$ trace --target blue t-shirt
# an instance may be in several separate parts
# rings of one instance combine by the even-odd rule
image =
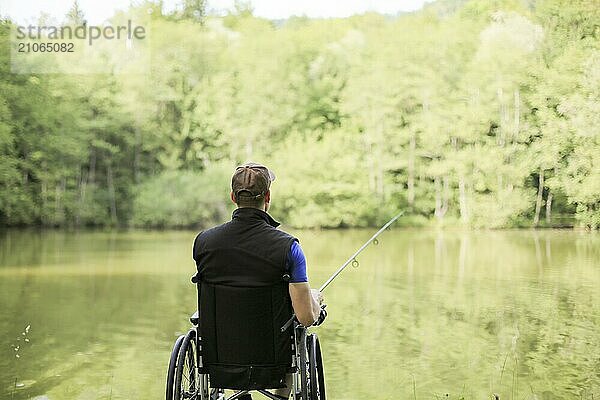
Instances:
[[[291,246],[289,252],[287,256],[287,261],[286,265],[288,270],[290,274],[290,283],[308,282],[306,267],[306,259],[304,254],[298,242],[294,241]]]

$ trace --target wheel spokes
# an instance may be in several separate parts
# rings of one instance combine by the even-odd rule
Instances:
[[[189,399],[193,400],[198,399],[198,393],[196,385],[195,373],[194,358],[194,352],[191,346],[188,351],[185,355],[186,359],[184,361],[184,369],[182,373],[181,394],[181,399]]]

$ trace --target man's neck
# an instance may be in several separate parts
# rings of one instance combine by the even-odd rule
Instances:
[[[260,207],[244,206],[240,206],[238,205],[237,209],[256,209],[262,211],[267,212],[267,208],[264,205]]]

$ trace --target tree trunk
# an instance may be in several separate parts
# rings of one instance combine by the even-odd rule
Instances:
[[[107,180],[109,195],[110,202],[111,220],[113,224],[116,224],[117,220],[116,198],[113,177],[112,167],[110,162],[107,167]]]
[[[42,170],[44,171],[44,175],[41,182],[41,186],[42,208],[40,214],[40,220],[44,226],[48,220],[48,184],[47,179],[48,181],[47,165],[44,160],[42,163]]]
[[[86,196],[86,192],[89,176],[89,171],[84,170],[86,169],[81,168],[81,175],[80,196],[80,200],[83,204],[85,201]]]
[[[29,168],[24,168],[22,172],[22,181],[24,186],[26,186],[28,183],[28,179],[29,171],[28,173]],[[23,160],[26,161],[28,160],[28,156],[27,151],[24,151]]]
[[[54,218],[53,225],[55,225],[59,218],[59,210],[61,206],[61,198],[60,187],[58,183],[56,183],[55,188],[55,195],[54,214]]]
[[[498,131],[499,133],[497,137],[497,143],[500,147],[504,147],[505,143],[506,130],[507,126],[507,117],[506,106],[504,100],[504,95],[502,87],[497,87],[497,95],[499,107],[499,120],[500,124]]]
[[[448,193],[447,195],[448,188],[448,184],[447,177],[443,177],[443,187],[441,182],[442,178],[436,176],[434,181],[435,189],[435,217],[442,220],[446,213],[448,208]]]
[[[92,185],[95,181],[96,158],[96,152],[94,148],[92,148],[90,156],[89,177],[88,175],[89,181]]]
[[[434,179],[435,195],[435,209],[434,214],[437,219],[441,219],[443,217],[441,212],[442,206],[442,193],[440,179],[437,175]]]
[[[551,223],[551,213],[552,207],[553,195],[551,191],[548,192],[546,203],[545,205],[546,209],[546,216],[545,214],[546,219],[546,223],[549,224]]]
[[[415,193],[414,189],[415,169],[415,155],[416,141],[415,136],[416,135],[412,134],[410,140],[409,148],[408,171],[408,183],[407,181],[408,190],[407,199],[409,207],[412,208],[414,204]]]
[[[55,191],[55,224],[59,225],[64,224],[64,206],[62,200],[62,196],[66,190],[66,179],[63,177],[60,182],[56,184]]]
[[[141,136],[141,131],[139,127],[135,127],[135,137],[134,158],[133,162],[134,176],[134,181],[137,185],[139,182],[139,174],[140,176],[139,170],[140,158]]]
[[[542,167],[540,167],[538,185],[538,191],[536,200],[536,204],[534,220],[534,226],[538,226],[539,224],[540,215],[542,204],[543,197],[544,179],[544,171]]]
[[[448,176],[444,176],[443,181],[443,186],[442,207],[442,215],[446,214],[449,208],[449,180]]]
[[[462,222],[467,223],[469,219],[467,202],[466,195],[466,187],[464,177],[461,175],[459,178],[459,197],[460,217]]]
[[[383,142],[383,133],[384,131],[383,122],[379,124],[378,135],[378,139],[376,144],[377,148],[376,150],[377,156],[377,185],[376,189],[380,199],[384,199],[384,173],[382,163],[383,156],[382,152]]]
[[[77,187],[79,194],[79,201],[77,202],[77,206],[75,212],[75,226],[79,226],[80,225],[81,217],[81,210],[83,202],[82,201],[81,196],[83,185],[83,168],[79,164],[78,171]]]

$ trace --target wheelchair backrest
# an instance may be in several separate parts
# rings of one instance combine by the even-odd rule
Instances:
[[[281,333],[281,328],[292,315],[292,310],[287,283],[282,283],[271,286],[255,287],[240,287],[212,284],[200,282],[198,286],[199,292],[199,300],[200,322],[198,327],[201,343],[202,369],[210,375],[211,383],[214,387],[251,390],[283,387],[285,375],[291,366],[292,354],[292,328]]]

